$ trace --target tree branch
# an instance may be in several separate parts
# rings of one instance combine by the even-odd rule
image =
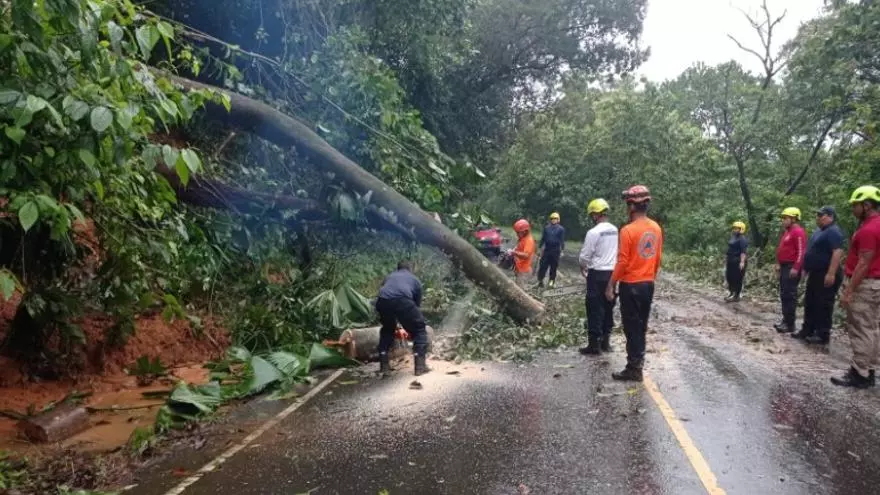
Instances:
[[[823,130],[813,147],[810,157],[798,175],[790,185],[782,197],[787,197],[793,194],[796,189],[805,177],[808,171],[815,161],[829,133],[837,121],[836,116],[832,116]]]

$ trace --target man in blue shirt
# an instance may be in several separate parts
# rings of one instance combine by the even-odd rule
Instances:
[[[411,271],[411,265],[407,262],[401,260],[396,270],[385,278],[379,292],[375,307],[379,314],[381,325],[378,349],[380,362],[380,373],[386,373],[391,371],[389,358],[389,352],[394,343],[394,338],[398,322],[412,336],[415,365],[415,375],[419,376],[430,371],[426,364],[426,353],[429,345],[425,320],[420,308],[422,297],[422,287],[420,282]]]
[[[564,249],[565,230],[560,224],[560,214],[555,212],[550,215],[550,223],[545,226],[539,245],[540,250],[540,259],[538,275],[538,286],[543,288],[543,281],[549,267],[549,287],[554,288],[556,279],[558,266],[561,254]]]
[[[817,229],[810,238],[804,260],[804,271],[808,274],[804,302],[804,315],[803,326],[799,332],[792,334],[794,338],[805,339],[808,343],[825,344],[829,343],[835,300],[843,279],[843,273],[841,264],[845,239],[845,235],[836,222],[836,213],[832,206],[824,206],[817,211]]]

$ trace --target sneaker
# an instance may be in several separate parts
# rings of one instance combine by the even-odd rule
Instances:
[[[773,328],[777,330],[778,331],[783,331],[788,328],[788,325],[781,321],[773,325]]]
[[[556,285],[554,280],[550,280],[548,284],[548,288],[552,289],[555,288],[555,284]]]
[[[829,344],[830,340],[830,336],[808,335],[805,340],[810,344],[825,345]]]
[[[620,381],[628,381],[643,382],[643,373],[641,369],[627,367],[620,372],[616,372],[612,373],[612,379]]]
[[[603,352],[608,353],[613,352],[613,349],[610,343],[610,337],[606,337],[602,339],[600,347],[602,351]]]
[[[780,326],[776,326],[775,328],[777,332],[782,334],[786,333],[790,333],[794,332],[794,327],[792,326],[784,325],[784,324]]]
[[[850,368],[847,373],[840,377],[833,377],[830,379],[832,384],[844,387],[850,387],[860,389],[866,389],[875,386],[876,380],[872,380],[874,374],[870,373],[868,377],[861,376],[854,368]]]
[[[735,296],[733,293],[729,293],[724,299],[725,302],[733,302],[735,297]]]
[[[537,285],[537,288],[542,289],[544,288],[544,284],[543,281],[539,281]]]
[[[803,328],[797,332],[792,333],[790,336],[793,338],[803,340],[808,340],[809,338],[813,336],[812,333]]]

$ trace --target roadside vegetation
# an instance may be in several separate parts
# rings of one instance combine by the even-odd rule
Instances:
[[[648,184],[656,199],[652,211],[667,233],[666,269],[706,284],[718,283],[730,222],[747,221],[754,251],[746,287],[755,296],[773,295],[772,256],[782,206],[797,206],[808,214],[823,203],[838,206],[846,231],[854,230],[844,202],[853,186],[880,182],[878,142],[880,6],[871,2],[830,2],[821,17],[804,25],[794,40],[765,45],[783,18],[769,7],[751,14],[754,39],[734,40],[761,60],[762,72],[751,72],[733,62],[694,66],[671,81],[637,81],[631,75],[648,54],[639,43],[646,0],[444,0],[428,2],[345,0],[132,1],[128,0],[13,0],[0,3],[0,293],[6,315],[0,328],[0,354],[20,385],[102,373],[106,357],[130,346],[143,319],[156,317],[194,339],[212,343],[211,384],[172,383],[153,427],[136,430],[124,455],[129,460],[151,455],[163,440],[155,434],[193,427],[223,404],[264,393],[287,398],[314,367],[352,364],[319,344],[349,327],[377,323],[370,304],[383,277],[402,259],[410,259],[426,288],[424,310],[433,324],[460,310],[458,339],[443,354],[448,359],[528,360],[537,350],[578,345],[583,337],[581,295],[547,298],[545,323],[536,328],[520,325],[502,311],[503,305],[463,277],[455,262],[408,229],[404,220],[303,150],[269,141],[259,131],[229,124],[230,96],[216,89],[184,89],[173,81],[197,81],[248,97],[296,119],[340,153],[468,240],[477,223],[494,223],[505,228],[524,216],[539,230],[550,212],[558,210],[575,245],[588,227],[584,207],[591,198],[605,197],[613,204],[613,222],[622,223],[619,192],[632,183]],[[97,460],[77,476],[25,481],[35,465],[51,474],[60,468],[1,454],[0,488],[65,493],[101,488],[113,469]],[[145,384],[168,379],[169,357],[154,347],[125,368]],[[48,406],[44,403],[16,413],[30,417]]]

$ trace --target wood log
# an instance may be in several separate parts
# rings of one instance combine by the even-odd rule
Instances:
[[[366,362],[378,360],[378,348],[381,326],[345,330],[340,336],[337,342],[330,343],[339,348],[344,355],[348,358]],[[390,353],[391,359],[396,359],[411,353],[411,344],[398,345],[399,341],[395,338],[395,345]],[[432,327],[428,326],[426,328],[428,336],[429,345],[428,352],[432,350],[434,339],[434,331]]]
[[[384,215],[390,221],[398,221],[412,231],[419,242],[435,246],[452,256],[462,268],[466,276],[477,285],[483,287],[501,303],[507,313],[520,322],[539,321],[544,315],[544,306],[515,284],[513,280],[485,258],[475,247],[426,213],[398,192],[359,166],[330,145],[305,124],[257,100],[219,88],[172,75],[162,75],[183,88],[198,90],[206,89],[228,95],[231,102],[231,110],[227,112],[221,104],[209,103],[207,109],[211,117],[222,123],[253,133],[280,146],[294,147],[301,154],[309,158],[316,164],[333,173],[336,178],[363,196],[371,191],[373,204],[395,214],[397,219]]]
[[[28,439],[37,443],[52,443],[64,440],[83,431],[89,427],[89,414],[85,408],[74,405],[62,405],[42,414],[20,421],[18,426],[22,434]]]

